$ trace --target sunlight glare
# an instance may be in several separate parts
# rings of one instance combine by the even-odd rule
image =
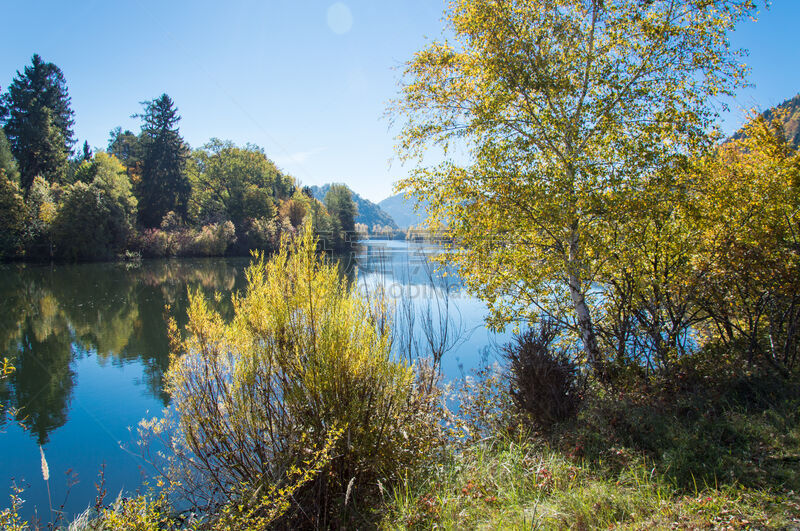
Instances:
[[[350,8],[345,4],[341,2],[336,2],[329,7],[327,13],[327,23],[330,29],[335,33],[341,35],[349,32],[352,27],[353,19]]]

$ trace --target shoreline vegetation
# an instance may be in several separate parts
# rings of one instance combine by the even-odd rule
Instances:
[[[760,363],[748,365],[735,350],[724,354],[703,349],[656,378],[615,381],[615,386],[581,379],[581,372],[557,351],[553,325],[544,324],[503,348],[507,366],[486,363],[461,382],[445,385],[432,359],[413,355],[414,365],[388,357],[392,344],[434,344],[440,328],[415,339],[399,338],[382,293],[362,294],[341,278],[334,261],[318,254],[312,228],[306,227],[298,239],[286,237],[280,251],[269,259],[259,258],[249,267],[247,291],[234,297],[235,316],[224,322],[201,293],[192,293],[187,329],[172,324],[172,361],[166,377],[173,412],[162,418],[143,419],[138,428],[140,451],[156,472],[149,487],[112,500],[100,489],[97,501],[71,523],[54,516],[56,527],[83,529],[209,529],[378,527],[386,529],[473,528],[791,528],[800,522],[800,385],[796,377],[786,378]],[[0,516],[3,529],[36,529],[46,525],[22,520],[23,490]],[[549,391],[552,401],[525,402]],[[6,363],[3,375],[14,370]]]
[[[358,209],[350,189],[341,184],[327,185],[318,199],[313,190],[279,169],[259,146],[248,144],[242,147],[214,138],[200,148],[192,150],[180,135],[178,109],[167,94],[143,103],[140,133],[113,128],[105,151],[93,152],[86,142],[80,150],[74,150],[73,115],[65,79],[59,68],[36,55],[0,97],[0,193],[0,261],[49,262],[75,262],[164,257],[247,256],[253,251],[275,252],[283,234],[296,234],[306,218],[314,225],[324,250],[345,251],[360,239],[376,238],[424,240],[419,229],[402,230],[389,225],[357,223]]]
[[[357,210],[347,186],[331,185],[322,201],[314,198],[311,190],[277,168],[260,147],[251,144],[241,147],[215,138],[199,149],[192,150],[180,135],[177,108],[167,94],[143,103],[141,132],[112,130],[107,150],[94,153],[86,142],[81,151],[75,151],[72,125],[74,121],[65,79],[59,68],[34,54],[31,64],[18,74],[0,100],[0,205],[0,260],[45,261],[100,261],[123,257],[207,256],[248,255],[251,250],[275,251],[282,235],[296,233],[306,218],[314,224],[327,249],[344,250],[357,238],[355,222]]]
[[[72,117],[64,80],[58,68],[36,56],[3,96],[1,114],[8,143],[0,137],[1,252],[10,257],[48,256],[76,261],[114,255],[135,241],[142,256],[223,252],[236,245],[260,250],[247,271],[247,288],[231,297],[232,317],[226,320],[200,291],[191,293],[186,328],[170,320],[169,413],[139,423],[140,452],[155,471],[151,485],[109,501],[100,486],[96,502],[71,523],[51,507],[50,528],[91,529],[562,529],[792,529],[800,527],[800,157],[791,108],[753,117],[734,139],[722,141],[711,99],[733,94],[747,82],[739,51],[729,49],[728,35],[740,21],[755,15],[759,2],[744,0],[514,0],[451,0],[445,13],[450,40],[434,41],[407,61],[399,96],[389,111],[403,123],[397,150],[417,166],[398,188],[430,206],[425,230],[445,233],[447,251],[434,257],[457,269],[468,290],[488,303],[488,328],[515,330],[515,339],[499,349],[501,364],[483,366],[461,381],[443,382],[440,363],[452,340],[448,314],[406,327],[414,303],[395,309],[379,285],[368,292],[341,276],[319,244],[344,246],[355,229],[355,206],[346,188],[333,186],[321,202],[274,166],[259,148],[214,140],[192,152],[179,136],[177,111],[167,95],[144,103],[141,133],[114,131],[107,151],[72,160]],[[22,519],[24,492],[16,492],[0,517],[0,527],[19,530],[49,525]],[[421,155],[429,148],[468,148],[471,160],[428,166]]]

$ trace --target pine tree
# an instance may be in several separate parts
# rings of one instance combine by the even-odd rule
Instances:
[[[66,170],[69,157],[75,141],[72,129],[74,121],[65,79],[62,72],[54,63],[45,63],[39,55],[35,53],[30,66],[25,67],[24,72],[19,72],[0,101],[0,117],[4,123],[4,130],[19,167],[22,187],[27,190],[31,185],[35,176],[41,175],[50,181],[59,181]]]
[[[171,211],[185,217],[191,188],[189,180],[184,170],[189,154],[189,148],[180,136],[177,124],[180,120],[177,109],[169,96],[163,93],[159,98],[144,103],[145,113],[137,116],[143,119],[142,131],[140,137],[142,156],[142,174],[137,186],[137,195],[139,199],[139,219],[141,224],[146,227],[158,226],[164,216]]]
[[[93,153],[91,148],[89,145],[88,141],[85,141],[83,145],[82,151],[82,155],[81,160],[84,161],[90,161],[93,157]]]

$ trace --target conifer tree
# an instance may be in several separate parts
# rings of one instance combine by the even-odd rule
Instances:
[[[18,164],[22,187],[27,190],[31,185],[35,176],[41,175],[51,182],[60,180],[66,170],[70,153],[75,140],[72,129],[74,122],[65,78],[59,67],[52,63],[47,63],[36,53],[30,65],[17,75],[0,100],[0,117],[13,154]]]
[[[144,227],[154,227],[159,225],[164,215],[171,211],[185,217],[191,189],[189,180],[185,172],[186,164],[190,150],[180,135],[178,125],[180,117],[172,99],[163,93],[159,98],[143,103],[145,110],[144,114],[138,116],[144,121],[140,137],[141,147],[141,178],[137,184],[137,194],[139,201],[139,220]]]

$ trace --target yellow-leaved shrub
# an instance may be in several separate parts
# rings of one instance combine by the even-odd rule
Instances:
[[[193,473],[194,490],[212,506],[234,508],[224,514],[245,515],[264,524],[264,514],[299,527],[343,525],[358,512],[350,509],[376,499],[377,494],[430,456],[440,428],[433,415],[437,398],[418,385],[415,369],[392,358],[390,321],[384,301],[379,297],[367,298],[339,274],[337,266],[319,254],[311,226],[307,226],[294,241],[285,237],[278,252],[268,260],[259,254],[246,272],[247,290],[234,296],[234,318],[226,323],[199,292],[191,295],[186,338],[174,341],[173,358],[166,380],[179,420],[179,441],[186,449],[184,462]]]

